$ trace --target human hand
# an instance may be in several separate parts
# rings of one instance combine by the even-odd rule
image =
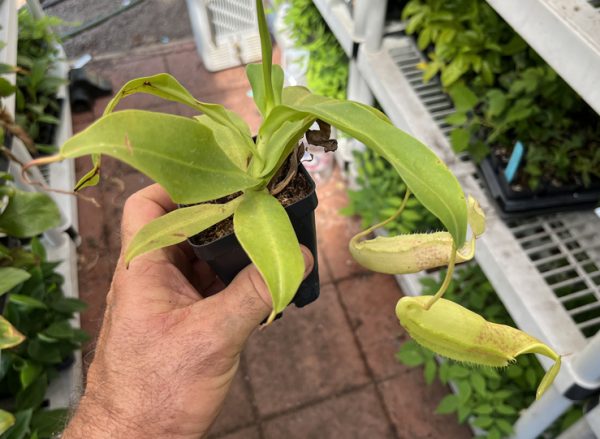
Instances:
[[[137,257],[126,270],[123,261],[123,250],[136,232],[147,223],[175,208],[164,189],[157,185],[152,185],[132,195],[125,204],[122,225],[122,251],[107,298],[107,306],[93,361],[88,372],[86,389],[74,416],[63,435],[63,439],[132,438],[198,438],[205,434],[218,414],[238,367],[240,354],[248,337],[271,311],[271,299],[262,277],[254,266],[246,267],[227,288],[214,295],[208,295],[223,287],[204,263],[195,259],[188,245],[172,246]],[[313,258],[309,250],[303,247],[307,276],[312,270]]]

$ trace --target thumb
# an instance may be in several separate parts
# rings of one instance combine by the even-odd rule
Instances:
[[[236,341],[243,344],[252,331],[272,312],[272,300],[267,286],[257,268],[252,264],[241,271],[227,287],[219,293],[204,300],[216,300],[213,304],[226,322],[225,326]],[[314,262],[313,256],[308,248],[301,246],[301,250],[304,258],[305,268],[303,279],[313,270]]]

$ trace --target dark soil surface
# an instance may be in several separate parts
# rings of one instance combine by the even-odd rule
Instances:
[[[311,192],[311,187],[305,176],[302,173],[298,172],[295,178],[290,182],[283,191],[275,196],[285,208],[307,197]],[[202,245],[210,243],[233,233],[233,218],[231,216],[225,220],[218,223],[190,239],[193,244]],[[216,203],[223,204],[240,195],[239,193],[214,201]]]

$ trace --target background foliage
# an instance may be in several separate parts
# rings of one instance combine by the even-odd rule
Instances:
[[[491,153],[501,166],[505,166],[516,142],[521,140],[526,150],[526,165],[519,170],[515,183],[533,190],[574,185],[588,186],[595,182],[600,183],[600,118],[520,37],[487,3],[476,0],[409,0],[401,15],[407,22],[406,33],[415,35],[419,48],[426,53],[427,61],[422,64],[425,82],[439,74],[442,83],[454,101],[457,111],[447,119],[455,128],[451,135],[452,146],[457,152],[468,150],[475,160],[479,160]]]

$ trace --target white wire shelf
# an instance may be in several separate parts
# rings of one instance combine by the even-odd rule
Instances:
[[[63,291],[66,297],[73,298],[79,298],[77,267],[77,257],[75,244],[69,236],[64,233],[46,235],[43,240],[47,253],[48,261],[61,261],[56,270],[64,277]],[[51,408],[71,407],[75,406],[82,392],[83,372],[81,350],[74,351],[75,361],[71,366],[62,372],[50,383],[47,394]],[[80,328],[80,317],[77,313],[71,322],[75,327]]]
[[[591,212],[583,212],[551,215],[529,220],[513,221],[507,224],[500,219],[482,187],[473,164],[458,157],[452,152],[447,136],[449,129],[443,119],[452,112],[451,104],[438,83],[423,84],[420,71],[416,67],[421,58],[412,38],[401,36],[383,38],[381,50],[370,54],[362,46],[359,51],[358,67],[374,95],[394,124],[409,131],[426,144],[447,163],[458,178],[465,191],[479,200],[488,218],[488,231],[478,240],[476,258],[512,317],[519,327],[554,347],[560,354],[577,353],[587,345],[587,338],[600,331],[600,312],[592,313],[600,309],[600,220]],[[575,379],[567,365],[555,383],[562,394]],[[418,291],[418,275],[400,276],[401,285],[407,292]],[[539,360],[546,369],[553,363],[542,356]]]
[[[598,78],[600,74],[600,1],[594,0],[486,0],[528,43],[596,112],[600,114],[600,87],[598,87]]]
[[[348,4],[341,0],[313,0],[313,2],[318,9],[322,16],[340,44],[347,56],[351,57],[353,52],[354,40],[353,34],[354,30],[354,24]]]

